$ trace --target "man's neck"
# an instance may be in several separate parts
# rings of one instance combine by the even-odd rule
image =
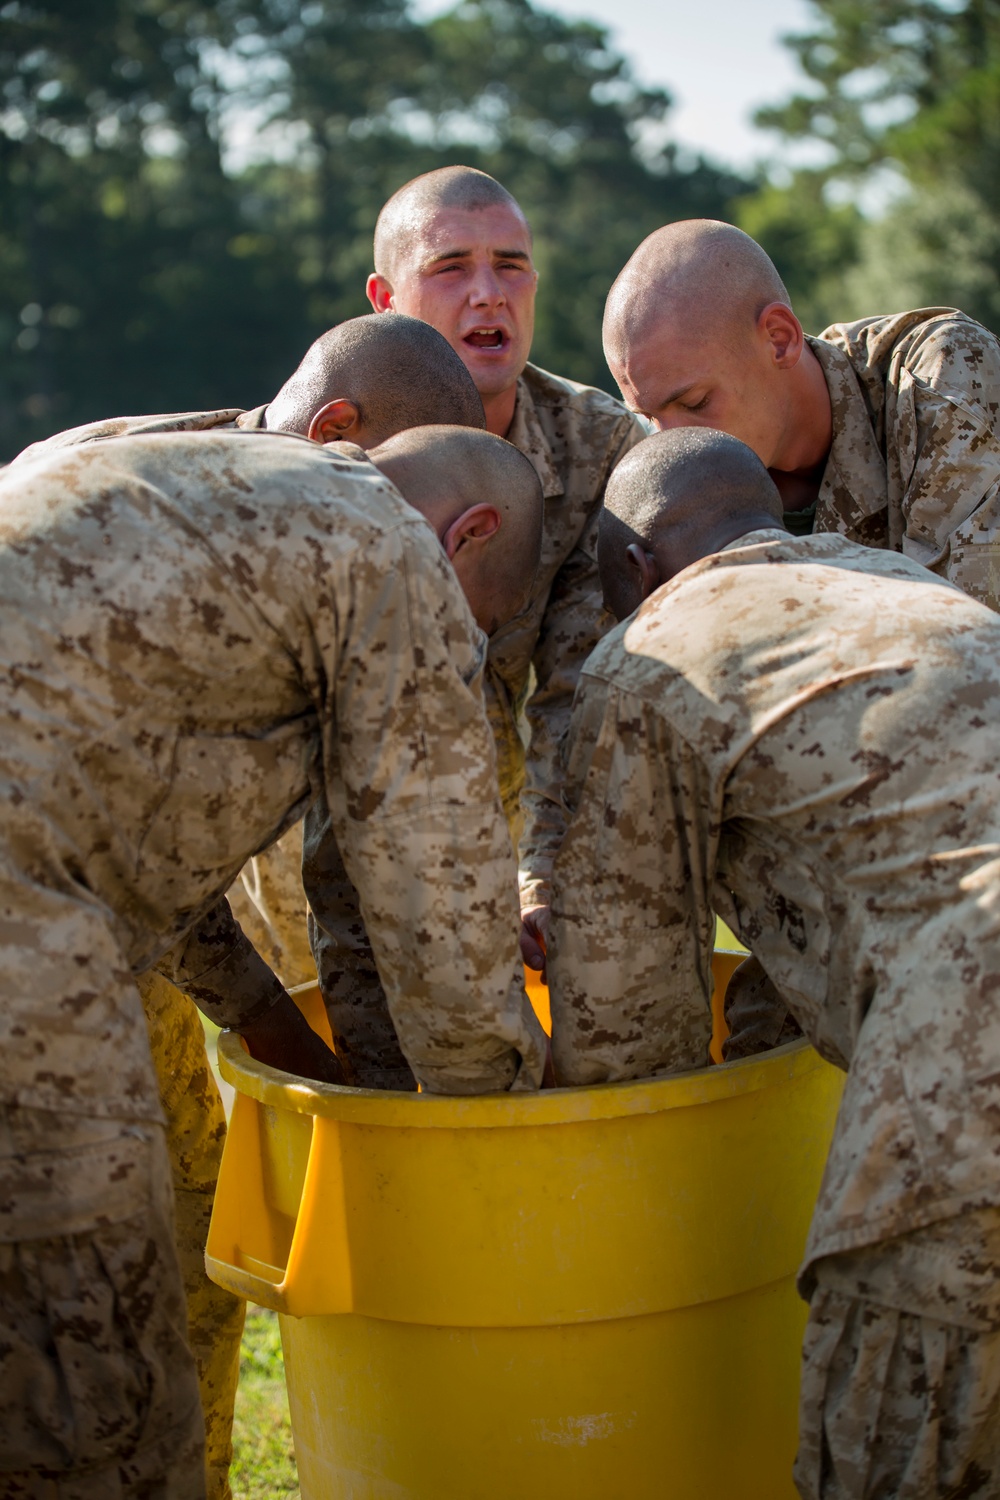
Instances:
[[[807,343],[799,362],[790,375],[793,382],[786,438],[782,444],[769,471],[780,493],[786,511],[805,509],[817,501],[827,458],[832,444],[832,408],[823,368]]]
[[[513,421],[517,391],[516,384],[501,392],[482,397],[488,432],[495,435],[506,438]]]

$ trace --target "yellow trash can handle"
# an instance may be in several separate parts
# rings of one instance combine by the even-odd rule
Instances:
[[[355,1308],[347,1231],[338,1121],[278,1111],[244,1094],[236,1095],[206,1248],[206,1268],[212,1280],[238,1295],[278,1312],[297,1316],[351,1312]]]

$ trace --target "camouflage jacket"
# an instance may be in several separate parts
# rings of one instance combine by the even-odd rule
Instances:
[[[93,1114],[156,1116],[156,1095],[139,998],[126,976],[149,967],[206,919],[249,856],[274,842],[313,798],[325,801],[345,867],[357,890],[398,1036],[417,1078],[432,1091],[473,1092],[538,1081],[544,1053],[519,983],[515,868],[496,792],[495,762],[481,697],[482,638],[432,531],[373,467],[298,438],[262,432],[129,436],[38,457],[0,475],[0,775],[6,815],[0,834],[0,897],[9,992],[0,1021],[0,1101]],[[55,905],[89,937],[75,950],[42,915]],[[325,901],[320,867],[306,895],[319,912]]]
[[[185,432],[189,433],[229,429],[254,430],[263,428],[266,404],[249,411],[237,408],[197,412],[117,417],[99,420],[60,432],[30,445],[10,462],[18,464],[47,455],[57,450],[107,438],[129,435],[147,435],[166,432]]]
[[[838,531],[866,545],[900,550],[995,610],[1000,608],[1000,345],[994,335],[954,308],[932,308],[834,325],[809,342],[823,368],[832,402],[833,440],[817,503],[815,531]]]
[[[596,560],[597,521],[608,476],[618,461],[647,434],[638,421],[617,401],[605,393],[556,376],[529,364],[519,380],[513,421],[506,438],[531,460],[541,480],[544,498],[543,550],[531,600],[522,614],[500,629],[490,640],[487,675],[487,707],[496,742],[502,799],[511,821],[520,795],[524,824],[520,842],[522,905],[547,900],[551,864],[564,828],[559,747],[569,721],[575,685],[584,661],[613,621],[604,613]]]
[[[531,598],[523,613],[500,629],[487,644],[486,703],[497,752],[501,797],[513,833],[519,833],[521,905],[547,901],[551,866],[565,827],[560,750],[580,669],[595,644],[613,622],[604,611],[596,561],[597,520],[608,476],[617,461],[646,434],[639,422],[611,397],[528,365],[519,381],[514,417],[507,438],[529,457],[540,477],[544,498],[543,551]],[[323,913],[314,913],[310,931],[323,994],[337,1050],[349,1081],[363,1087],[411,1089],[415,1082],[394,1034],[374,957],[347,878],[330,882],[330,898]],[[313,809],[308,820],[325,869],[336,866],[335,842],[320,810]]]
[[[715,910],[750,946],[822,1055],[850,1071],[811,1233],[807,1259],[874,1242],[1000,1199],[1000,793],[996,769],[1000,721],[1000,624],[989,611],[907,559],[826,535],[801,538],[770,530],[751,534],[679,574],[600,644],[581,676],[570,736],[566,795],[575,810],[555,868],[549,963],[556,1072],[564,1083],[593,1083],[700,1067],[708,1062],[710,975]]]

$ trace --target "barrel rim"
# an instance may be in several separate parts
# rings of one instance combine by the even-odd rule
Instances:
[[[220,1073],[237,1091],[268,1106],[295,1113],[369,1126],[444,1129],[525,1128],[639,1116],[712,1103],[791,1082],[826,1064],[803,1037],[760,1056],[665,1077],[542,1091],[460,1096],[352,1088],[315,1082],[284,1073],[250,1057],[238,1033],[224,1030],[217,1041]]]

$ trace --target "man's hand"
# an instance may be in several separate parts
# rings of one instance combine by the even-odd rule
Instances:
[[[292,999],[287,994],[261,1016],[239,1028],[240,1033],[246,1041],[252,1057],[274,1068],[305,1078],[342,1086],[345,1080],[341,1065],[333,1052],[308,1024]]]
[[[538,905],[521,910],[520,946],[521,956],[526,967],[541,972],[543,983],[546,979],[546,941],[550,915],[550,907],[546,905]]]

